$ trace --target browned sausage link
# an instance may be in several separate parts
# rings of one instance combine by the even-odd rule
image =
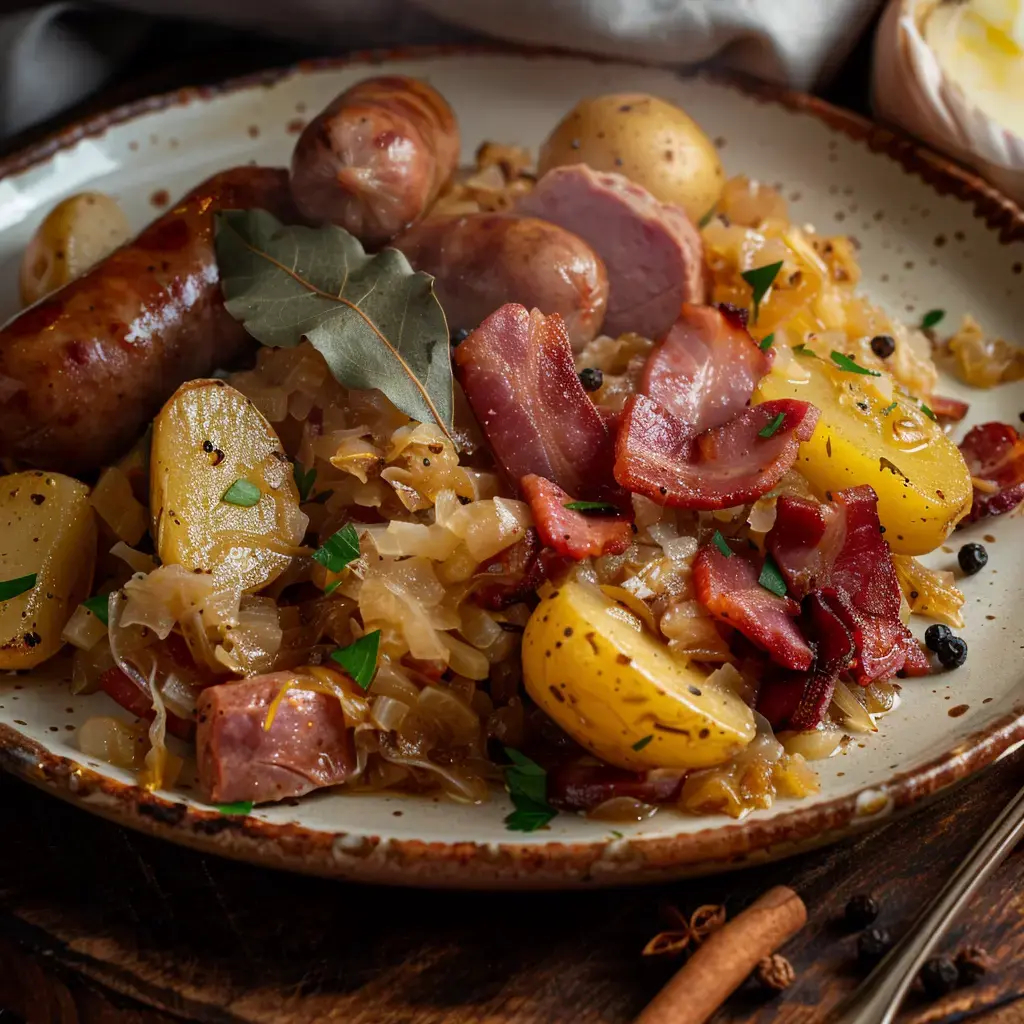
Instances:
[[[596,335],[602,323],[608,297],[608,283],[604,264],[581,238],[554,224],[539,219],[500,213],[471,214],[431,217],[397,239],[393,244],[405,253],[415,268],[435,276],[435,290],[451,329],[474,329],[488,316],[505,303],[517,303],[529,309],[535,307],[547,315],[558,313],[565,320],[574,350],[578,350]]]
[[[237,358],[252,342],[244,330],[224,309],[213,245],[213,212],[218,209],[263,208],[288,221],[296,218],[284,169],[239,167],[211,177],[129,243],[47,299],[22,313],[0,330],[0,454],[43,469],[82,474],[112,462],[135,441],[169,395],[184,381],[205,375]]]
[[[292,192],[299,210],[312,221],[337,223],[370,247],[382,246],[425,215],[457,167],[460,147],[458,129],[452,110],[442,96],[428,84],[412,78],[389,76],[364,80],[341,94],[305,128],[295,146],[291,168]]]

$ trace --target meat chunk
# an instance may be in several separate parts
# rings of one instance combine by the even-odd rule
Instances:
[[[271,706],[283,688],[296,679],[293,673],[279,672],[238,682],[225,683],[208,688],[202,694],[197,707],[198,724],[196,742],[200,785],[207,800],[218,803],[241,801],[262,803],[301,796],[315,789],[343,783],[354,766],[354,751],[351,734],[337,697],[291,686],[278,704],[269,729],[265,728]]]
[[[684,302],[704,303],[708,284],[699,229],[680,208],[659,202],[645,189],[619,174],[597,172],[581,164],[556,168],[544,175],[532,192],[519,201],[518,212],[556,223],[586,241],[603,261],[608,274],[609,296],[603,331],[613,337],[630,330],[649,338],[660,338],[671,328]]]

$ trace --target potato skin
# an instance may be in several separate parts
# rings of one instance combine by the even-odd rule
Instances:
[[[725,176],[714,145],[701,129],[683,110],[659,98],[643,94],[613,94],[584,99],[564,118],[541,146],[537,173],[542,175],[554,167],[584,163],[597,170],[621,173],[644,187],[661,201],[679,206],[698,224],[720,197],[725,181]]]
[[[292,467],[272,426],[249,399],[222,381],[200,379],[183,384],[168,401],[154,423],[150,470],[152,531],[161,561],[212,574],[228,586],[236,585],[245,591],[256,591],[276,578],[289,564],[305,533],[307,518],[300,510]],[[257,503],[247,508],[221,501],[223,494],[240,478],[258,486],[261,493]]]
[[[888,545],[896,554],[922,555],[940,546],[971,507],[972,485],[969,471],[957,446],[920,408],[918,403],[894,390],[891,397],[879,393],[872,385],[873,377],[843,371],[825,359],[803,357],[787,370],[777,368],[762,379],[751,400],[755,404],[774,399],[795,398],[813,403],[822,412],[812,437],[801,445],[796,467],[821,494],[861,484],[871,484],[878,496],[878,512]]]
[[[89,596],[96,556],[97,528],[87,486],[62,474],[28,471],[0,477],[0,580],[10,580],[36,573],[36,587],[0,603],[0,670],[32,669],[56,653],[62,646],[61,633],[76,606]]]
[[[22,305],[30,305],[78,277],[131,238],[131,228],[125,215],[114,199],[102,193],[86,192],[67,197],[51,210],[31,239],[23,256],[20,273],[20,289]]]
[[[656,638],[631,626],[619,605],[592,586],[568,581],[549,590],[531,616],[524,633],[522,651],[525,688],[545,712],[578,742],[607,763],[631,770],[658,768],[704,768],[730,760],[750,743],[756,732],[751,709],[734,693],[708,684],[706,671],[676,660]]]

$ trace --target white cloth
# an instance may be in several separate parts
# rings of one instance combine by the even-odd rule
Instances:
[[[188,18],[283,37],[339,52],[360,48],[431,42],[476,35],[523,43],[561,47],[670,65],[693,65],[717,58],[722,64],[806,89],[825,79],[846,55],[879,4],[879,0],[285,0],[110,0],[104,5],[58,3],[0,18],[0,137],[51,115],[95,89],[130,53],[146,32],[148,18],[125,15],[125,9],[144,15]]]

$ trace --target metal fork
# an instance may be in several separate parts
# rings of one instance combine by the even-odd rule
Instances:
[[[1024,833],[1024,788],[1022,788],[981,838],[943,888],[916,920],[907,934],[878,965],[853,994],[836,1008],[827,1019],[828,1024],[891,1024],[908,989],[946,929],[976,891],[1006,857]]]

